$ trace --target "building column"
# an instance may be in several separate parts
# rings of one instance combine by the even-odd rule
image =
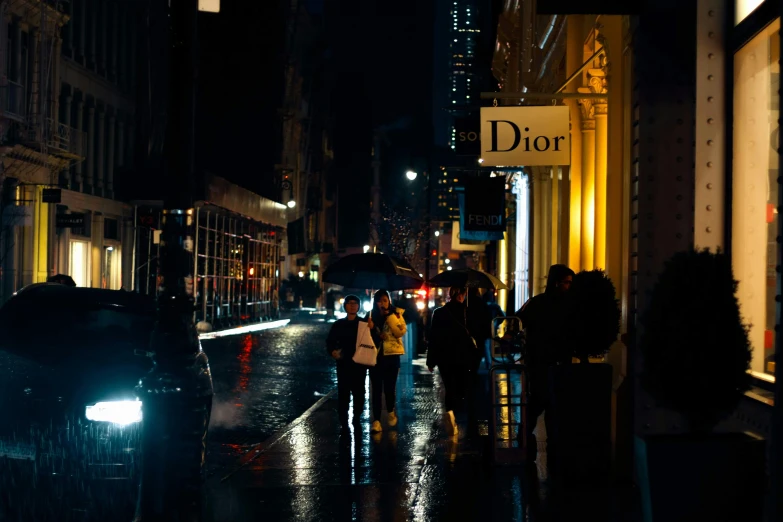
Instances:
[[[531,222],[532,236],[532,243],[531,247],[532,257],[532,290],[531,294],[534,296],[540,293],[540,284],[542,273],[542,258],[541,253],[543,249],[542,236],[541,232],[543,218],[542,214],[541,177],[538,171],[539,167],[531,167],[532,197],[532,218]]]
[[[117,161],[116,163],[118,167],[123,167],[125,164],[125,122],[120,118],[117,123],[117,140],[116,138],[117,145],[116,149],[117,157]]]
[[[85,186],[84,192],[90,194],[94,194],[94,178],[95,158],[94,154],[95,150],[95,106],[92,104],[88,106],[87,113],[87,129],[85,138],[87,142],[87,147],[86,162],[87,168]]]
[[[581,220],[581,270],[592,270],[594,266],[595,212],[595,133],[596,123],[595,119],[589,117],[582,120],[582,144],[581,157],[582,161],[581,206],[582,215]]]
[[[98,50],[99,64],[99,70],[107,77],[107,68],[108,42],[107,35],[109,19],[108,18],[108,14],[109,4],[104,1],[100,1],[100,17],[101,21],[100,26],[100,37],[99,41],[100,49]]]
[[[114,196],[114,191],[113,182],[115,159],[115,131],[116,119],[113,114],[109,116],[108,131],[108,138],[107,153],[108,153],[106,170],[105,197],[112,199]]]
[[[551,243],[550,259],[552,264],[561,263],[561,259],[560,254],[561,250],[560,245],[561,209],[559,204],[560,202],[560,182],[559,175],[560,171],[559,167],[551,167],[551,184],[550,189],[551,201],[550,205],[551,211],[551,220],[550,245]]]
[[[84,101],[82,97],[77,101],[76,110],[76,119],[75,124],[81,144],[80,156],[87,156],[88,142],[87,136],[84,132]],[[72,189],[78,191],[84,190],[82,173],[83,165],[83,161],[78,161],[74,168],[75,179]]]
[[[98,110],[97,127],[96,136],[97,140],[96,161],[97,165],[96,172],[95,195],[103,197],[105,194],[105,162],[104,158],[105,146],[105,109],[102,105]]]
[[[69,20],[66,24],[65,29],[66,46],[67,54],[72,57],[74,56],[74,8],[73,1],[67,3],[67,15],[69,16]]]
[[[607,172],[608,150],[608,104],[599,102],[595,106],[595,218],[594,267],[606,270],[607,195]]]
[[[21,37],[22,33],[21,28],[21,22],[18,18],[14,18],[12,30],[12,45],[11,78],[15,83],[23,84],[22,71],[21,67],[22,61],[22,41]]]
[[[81,63],[86,66],[87,27],[87,0],[79,0],[79,23],[78,46],[78,56]]]
[[[63,124],[68,127],[71,127],[71,114],[72,96],[73,95],[69,94],[64,97],[64,101],[63,105],[64,113]],[[67,168],[63,170],[63,181],[66,189],[71,189],[71,168]],[[70,138],[72,142],[76,137],[75,135]]]
[[[92,248],[91,255],[91,279],[90,286],[94,288],[103,288],[104,236],[104,216],[97,212],[92,212],[91,243]]]
[[[33,84],[39,84],[38,78],[39,58],[38,54],[39,46],[39,31],[36,29],[30,29],[28,39],[28,78],[25,88],[29,97],[29,102],[27,105],[30,109],[30,114],[38,114],[38,110],[40,97],[40,84],[38,87],[39,91],[34,95],[32,90]]]
[[[110,5],[111,11],[111,15],[112,39],[110,61],[110,69],[109,73],[110,78],[113,82],[118,83],[118,43],[120,30],[119,23],[119,4],[114,3]]]
[[[98,30],[98,0],[91,0],[89,3],[90,21],[89,34],[89,44],[87,66],[93,69],[97,69],[97,50],[98,36],[97,38]]]
[[[34,199],[33,206],[34,231],[33,242],[33,283],[45,282],[49,275],[49,260],[48,249],[50,242],[50,204],[43,202],[43,186],[35,186],[31,191]]]
[[[578,99],[568,99],[563,102],[569,106],[571,123],[570,131],[571,143],[571,163],[568,169],[569,197],[569,234],[567,263],[570,268],[576,272],[580,271],[581,267],[582,209],[582,171],[581,167],[582,143],[582,134],[581,129],[582,115]],[[583,65],[584,41],[584,15],[569,15],[566,19],[567,28],[566,49],[566,75],[570,76]],[[576,92],[577,85],[576,80],[569,83],[563,91],[570,93]]]
[[[135,125],[132,121],[128,123],[127,154],[125,160],[125,164],[129,167],[133,167],[135,164]]]
[[[53,123],[53,127],[52,131],[54,135],[53,138],[59,140],[57,133],[58,125],[60,121],[59,112],[59,106],[62,86],[60,82],[60,58],[62,51],[62,39],[56,37],[54,50],[56,59],[52,61],[52,76],[49,96],[50,102],[50,113]]]

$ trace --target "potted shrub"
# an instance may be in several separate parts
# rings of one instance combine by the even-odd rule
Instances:
[[[747,325],[743,323],[736,294],[738,282],[733,279],[730,257],[719,251],[695,250],[675,254],[666,264],[653,290],[648,308],[641,320],[643,330],[640,342],[642,361],[641,383],[660,406],[679,412],[685,420],[686,433],[637,436],[636,441],[636,461],[646,521],[734,520],[761,521],[765,478],[765,441],[747,434],[714,432],[716,424],[735,409],[750,384],[749,368],[751,353]]]
[[[601,361],[619,334],[621,312],[613,282],[601,269],[576,273],[568,295],[565,315],[563,353],[560,364],[552,368],[550,376],[551,410],[550,428],[552,432],[547,434],[549,445],[556,453],[557,458],[550,467],[562,478],[568,480],[596,480],[608,477],[611,462],[612,366]],[[601,360],[589,365],[591,357]],[[569,364],[575,357],[581,364]]]

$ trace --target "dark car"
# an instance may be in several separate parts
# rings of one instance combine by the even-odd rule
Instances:
[[[73,287],[48,283],[29,286],[16,294],[0,310],[0,478],[0,520],[131,520],[138,491],[140,467],[141,402],[137,401],[134,388],[153,365],[148,353],[150,338],[156,319],[156,304],[153,298],[129,292]],[[212,384],[206,354],[200,352],[193,357],[193,371],[200,381],[200,387],[207,390],[206,411],[210,411]]]

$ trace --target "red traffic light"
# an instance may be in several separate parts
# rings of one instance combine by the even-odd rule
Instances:
[[[433,249],[431,253],[432,256],[437,256],[437,250]]]

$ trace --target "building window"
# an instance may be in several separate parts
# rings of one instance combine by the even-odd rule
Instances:
[[[69,265],[69,271],[71,276],[78,287],[90,287],[89,270],[89,261],[90,243],[85,241],[80,241],[70,240]]]
[[[734,55],[734,102],[732,208],[732,260],[735,278],[739,281],[738,294],[743,320],[750,325],[750,338],[753,349],[751,370],[756,373],[774,374],[774,351],[775,341],[777,265],[779,261],[776,250],[778,185],[779,77],[780,19],[766,28]]]

